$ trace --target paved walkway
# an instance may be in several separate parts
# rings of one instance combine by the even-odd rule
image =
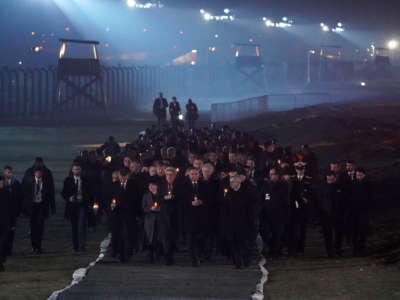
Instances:
[[[150,264],[145,253],[134,256],[130,264],[122,264],[117,260],[107,256],[103,261],[90,270],[88,276],[79,284],[60,295],[57,299],[64,300],[100,300],[104,299],[111,300],[130,299],[151,300],[176,300],[197,299],[212,300],[216,299],[243,300],[249,299],[254,292],[261,276],[260,270],[256,262],[249,268],[238,270],[234,268],[232,264],[222,257],[214,257],[213,261],[203,264],[199,267],[195,268],[191,266],[188,252],[184,251],[176,255],[176,265],[168,267],[161,262],[157,264]]]

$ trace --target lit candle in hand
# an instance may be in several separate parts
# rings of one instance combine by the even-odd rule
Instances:
[[[225,188],[224,191],[224,198],[228,192],[228,189]]]
[[[113,199],[112,200],[111,205],[111,209],[114,209],[115,208],[117,203],[115,198]]]
[[[96,214],[99,209],[99,204],[98,203],[94,203],[93,205],[93,209]]]

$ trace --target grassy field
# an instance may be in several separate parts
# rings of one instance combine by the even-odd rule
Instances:
[[[67,174],[73,157],[87,144],[102,144],[109,135],[114,135],[119,142],[132,141],[143,127],[128,125],[111,126],[57,127],[42,128],[4,127],[0,129],[1,146],[0,151],[0,165],[10,164],[14,167],[16,176],[20,180],[24,171],[32,165],[35,156],[42,156],[46,164],[52,171],[55,179],[57,199],[57,215],[47,221],[43,246],[46,253],[42,255],[31,255],[28,218],[20,218],[18,224],[14,255],[6,262],[6,272],[0,274],[0,300],[38,300],[45,299],[55,290],[61,289],[71,282],[72,274],[75,269],[86,266],[98,257],[99,244],[106,234],[104,228],[98,228],[97,232],[88,233],[88,253],[76,255],[72,250],[71,231],[70,224],[63,219],[64,203],[59,194],[63,180]]]

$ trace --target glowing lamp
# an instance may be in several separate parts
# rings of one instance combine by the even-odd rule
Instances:
[[[397,48],[398,46],[398,41],[394,40],[390,40],[387,44],[388,48],[392,50]]]
[[[127,6],[132,8],[136,6],[136,1],[134,0],[127,0],[126,5],[127,3]]]

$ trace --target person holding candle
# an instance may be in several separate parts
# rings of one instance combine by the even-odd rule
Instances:
[[[229,253],[233,260],[234,265],[239,269],[248,264],[250,255],[248,247],[248,239],[251,234],[252,226],[251,213],[252,209],[250,204],[247,200],[248,196],[242,186],[242,178],[238,175],[230,177],[230,185],[225,195],[222,199],[221,206],[221,229],[222,237],[229,247],[230,253]]]
[[[72,230],[72,236],[74,251],[76,252],[81,251],[85,251],[86,243],[86,235],[89,209],[92,209],[93,204],[91,202],[90,190],[87,179],[82,176],[82,167],[78,162],[74,162],[71,169],[72,175],[65,179],[61,194],[66,202],[65,214],[65,218],[71,222]]]
[[[165,256],[165,261],[166,265],[172,265],[175,263],[174,258],[174,252],[178,235],[178,228],[177,207],[179,200],[179,196],[178,192],[179,188],[176,179],[176,169],[172,167],[167,167],[165,170],[165,177],[160,186],[160,193],[161,197],[159,219],[159,237],[163,248],[163,252]]]
[[[155,259],[159,257],[161,248],[159,244],[158,232],[160,207],[161,197],[158,191],[158,184],[155,182],[150,182],[148,186],[148,191],[143,195],[142,206],[144,213],[144,230],[147,244],[148,244],[150,262],[154,263]]]
[[[207,195],[204,181],[199,181],[199,170],[191,166],[188,170],[189,177],[183,187],[184,213],[184,225],[185,231],[189,234],[190,242],[190,249],[192,264],[195,268],[200,265],[200,255],[203,248],[204,250],[204,244],[208,226],[208,220]]]
[[[136,241],[136,219],[139,215],[139,210],[141,205],[137,204],[139,200],[137,187],[134,181],[129,179],[130,173],[128,168],[122,168],[119,173],[119,181],[113,184],[113,189],[111,206],[113,217],[113,244],[114,254],[119,254],[121,262],[128,262],[133,252],[134,244]]]

